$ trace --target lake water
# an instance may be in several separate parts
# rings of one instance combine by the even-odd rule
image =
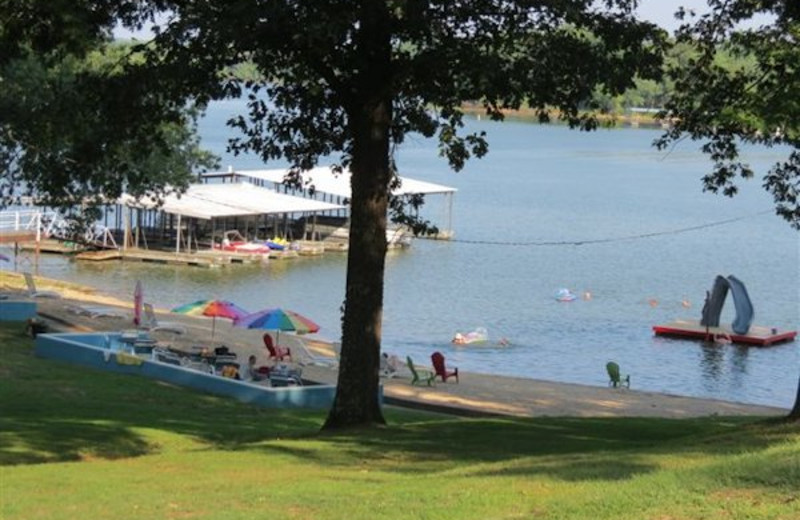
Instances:
[[[384,349],[426,363],[432,351],[441,349],[451,365],[467,370],[594,385],[606,385],[605,362],[615,359],[631,377],[634,389],[791,407],[798,382],[798,342],[769,347],[706,346],[699,342],[653,337],[651,326],[677,319],[699,319],[704,297],[718,274],[734,274],[746,284],[755,308],[755,324],[796,329],[800,318],[798,234],[772,212],[772,202],[757,180],[745,183],[740,195],[732,199],[702,192],[700,179],[710,165],[693,144],[685,143],[669,153],[658,152],[650,146],[658,130],[620,129],[581,133],[561,127],[514,122],[499,123],[471,120],[468,127],[487,130],[491,148],[488,157],[470,162],[464,172],[452,173],[438,156],[434,142],[413,138],[397,153],[402,175],[456,187],[453,223],[457,239],[448,243],[417,239],[409,250],[390,252],[387,262],[383,339]],[[130,298],[136,279],[143,279],[147,301],[166,308],[201,298],[224,297],[252,311],[278,305],[300,311],[321,324],[321,335],[338,339],[346,262],[344,254],[214,270],[131,263],[80,263],[49,255],[41,261],[40,274],[98,286],[120,298]],[[224,119],[239,108],[234,102],[215,104],[201,126],[205,146],[224,156],[221,165],[244,169],[264,167],[256,158],[226,156]],[[486,326],[493,341],[507,337],[508,347],[454,347],[448,342],[456,331],[464,332]],[[769,165],[777,159],[774,151],[752,150],[748,158],[755,167]],[[562,287],[593,297],[568,303],[557,302],[553,294]],[[444,201],[430,197],[428,215],[439,219]],[[729,298],[721,320],[729,324],[735,315]]]

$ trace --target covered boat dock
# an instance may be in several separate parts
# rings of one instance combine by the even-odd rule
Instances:
[[[152,197],[137,198],[126,193],[116,201],[117,228],[122,230],[121,246],[117,250],[82,253],[77,258],[92,260],[105,260],[118,258],[165,263],[183,263],[191,265],[215,265],[263,260],[266,255],[259,253],[242,253],[220,250],[227,229],[237,229],[249,240],[265,240],[299,232],[301,255],[305,237],[312,234],[316,214],[342,210],[344,206],[322,201],[286,195],[266,188],[244,182],[232,184],[194,184],[184,194],[170,194],[159,201]],[[149,243],[162,244],[165,236],[175,243],[172,254],[158,246],[151,249]],[[304,217],[302,229],[292,231],[290,217]]]
[[[202,175],[207,182],[214,180],[225,183],[242,181],[261,186],[268,186],[288,194],[298,195],[316,200],[321,200],[339,204],[348,204],[351,197],[351,172],[346,169],[340,173],[336,173],[331,166],[321,166],[302,173],[302,189],[295,189],[283,183],[289,171],[285,169],[246,170],[235,171],[232,167],[226,172],[211,172]],[[397,197],[440,195],[444,196],[444,206],[439,219],[439,234],[434,238],[449,239],[453,237],[453,198],[458,189],[442,185],[413,179],[406,177],[399,177],[400,185],[391,192]]]

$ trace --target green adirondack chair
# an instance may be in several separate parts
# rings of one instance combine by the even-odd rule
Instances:
[[[407,364],[412,376],[411,385],[420,385],[424,383],[428,385],[432,387],[436,374],[431,371],[423,369],[416,368],[410,356],[407,356]]]
[[[623,378],[621,377],[619,365],[615,362],[608,362],[606,366],[609,377],[609,386],[615,387],[627,386],[625,387],[630,388],[630,375],[627,375]]]

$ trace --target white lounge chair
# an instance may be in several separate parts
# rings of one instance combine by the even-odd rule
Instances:
[[[302,366],[307,365],[312,365],[333,368],[338,367],[338,361],[337,357],[332,356],[315,354],[308,346],[304,338],[291,334],[282,334],[280,337],[282,344],[290,349],[293,359]],[[323,343],[318,341],[316,343]]]
[[[389,378],[393,378],[400,375],[400,371],[402,367],[402,361],[395,355],[383,352],[380,357],[379,376]]]
[[[28,292],[28,296],[32,298],[61,298],[60,294],[54,291],[37,291],[34,279],[30,272],[24,272],[23,274],[26,284]]]
[[[151,303],[143,303],[143,311],[144,317],[140,326],[152,332],[161,331],[172,332],[178,334],[185,334],[187,331],[186,327],[182,324],[173,322],[160,322],[156,317]]]
[[[82,305],[72,304],[67,307],[69,311],[75,314],[92,318],[100,318],[104,317],[113,318],[124,318],[124,313],[118,309],[112,307],[100,305]]]

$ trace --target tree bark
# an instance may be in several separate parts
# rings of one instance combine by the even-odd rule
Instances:
[[[385,425],[378,393],[385,262],[387,213],[391,178],[389,136],[392,119],[390,29],[387,15],[378,2],[366,2],[361,35],[357,40],[364,57],[363,75],[353,104],[348,113],[353,139],[351,170],[351,214],[341,353],[337,389],[333,404],[323,429]]]

